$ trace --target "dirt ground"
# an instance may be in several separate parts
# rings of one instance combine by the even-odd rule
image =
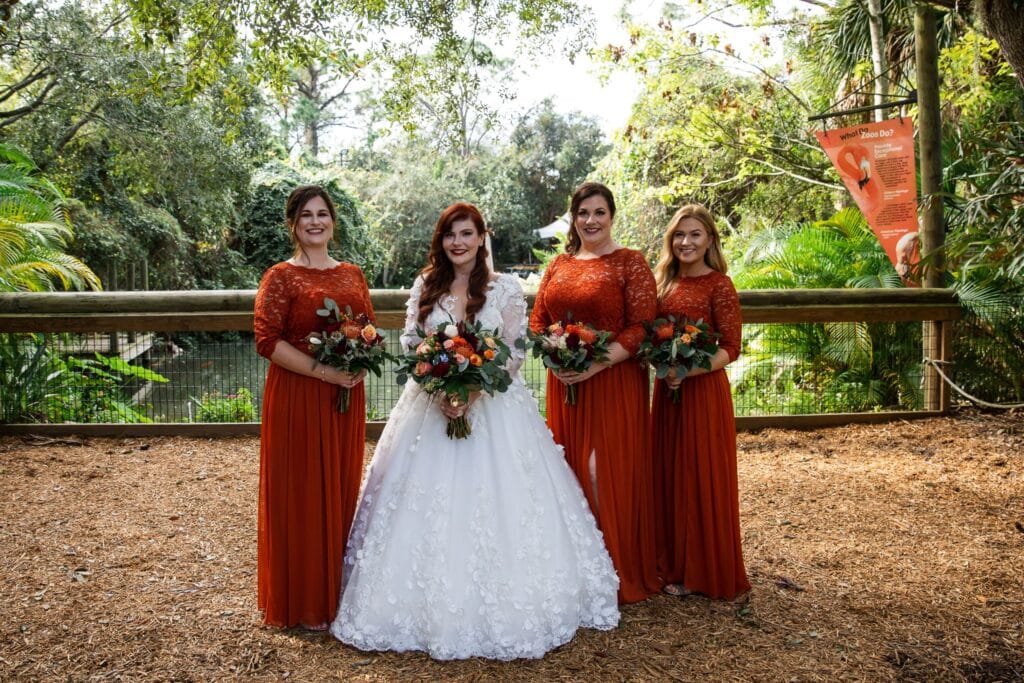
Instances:
[[[963,413],[949,418],[809,431],[768,430],[740,435],[740,485],[745,554],[754,590],[747,605],[660,596],[623,609],[622,626],[611,632],[580,631],[574,640],[538,661],[439,663],[421,654],[364,653],[323,635],[262,627],[255,602],[255,514],[259,447],[256,438],[188,439],[183,438],[56,440],[6,437],[0,440],[0,680],[205,680],[241,677],[307,680],[931,680],[1020,681],[1024,673],[1024,415]]]

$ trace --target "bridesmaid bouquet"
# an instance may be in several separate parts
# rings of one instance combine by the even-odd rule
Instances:
[[[667,318],[659,318],[650,323],[645,323],[647,334],[639,349],[638,354],[654,367],[657,378],[664,379],[674,368],[676,377],[683,378],[694,368],[698,367],[710,370],[712,358],[719,348],[716,340],[719,334],[711,332],[708,324],[701,319],[694,321],[685,318],[678,320],[670,314]],[[678,404],[682,398],[678,387],[670,391],[669,395],[673,403]]]
[[[320,363],[347,372],[357,372],[363,369],[372,372],[379,378],[382,374],[382,367],[387,360],[395,360],[394,356],[386,351],[386,342],[364,312],[354,316],[350,307],[346,306],[343,314],[336,302],[329,298],[325,298],[323,308],[317,310],[317,315],[324,319],[323,329],[307,334],[305,339],[314,358]],[[350,404],[350,388],[339,387],[337,410],[342,413],[347,412]]]
[[[468,403],[470,394],[475,391],[483,391],[491,395],[506,391],[513,380],[504,365],[510,356],[510,350],[494,330],[485,329],[478,323],[464,321],[457,323],[442,323],[429,333],[418,327],[415,332],[423,341],[411,348],[400,361],[396,379],[398,384],[404,384],[410,377],[429,394],[443,392],[450,404]],[[449,419],[446,432],[449,438],[467,438],[472,431],[464,416]]]
[[[571,312],[567,312],[565,325],[560,321],[550,324],[543,333],[528,332],[528,337],[534,357],[542,358],[544,366],[553,370],[586,371],[593,363],[607,358],[611,336],[611,332],[598,330],[587,324],[574,322]],[[565,403],[572,406],[576,405],[577,399],[576,385],[571,384],[566,387]]]

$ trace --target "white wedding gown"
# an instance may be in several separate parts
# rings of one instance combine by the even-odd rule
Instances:
[[[610,630],[618,624],[617,575],[578,483],[541,416],[518,371],[525,353],[513,346],[515,338],[526,335],[526,306],[517,277],[503,274],[490,284],[486,302],[476,318],[487,328],[497,328],[513,353],[510,370],[516,379],[507,392],[480,398],[469,411],[470,437],[452,440],[445,435],[446,419],[432,398],[410,379],[384,428],[366,477],[345,555],[342,594],[331,632],[337,639],[364,650],[424,651],[436,659],[456,659],[477,656],[495,659],[536,658],[570,640],[579,626]],[[414,342],[421,283],[417,278],[408,304],[403,348]],[[445,297],[426,319],[425,330],[450,319]]]

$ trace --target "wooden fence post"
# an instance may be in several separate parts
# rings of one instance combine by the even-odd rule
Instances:
[[[943,202],[940,195],[942,178],[941,139],[937,31],[937,14],[927,3],[917,3],[915,13],[915,48],[919,117],[919,147],[922,205],[920,233],[921,256],[924,262],[923,286],[927,288],[943,287],[944,281],[944,227]],[[941,360],[946,352],[942,346],[943,327],[939,322],[929,321],[923,324],[923,356],[928,359]],[[924,406],[926,410],[939,410],[942,403],[942,380],[930,365],[925,365],[923,374],[924,386]]]

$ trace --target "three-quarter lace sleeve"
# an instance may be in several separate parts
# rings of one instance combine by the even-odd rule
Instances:
[[[641,253],[630,250],[629,257],[624,264],[624,280],[625,326],[614,339],[632,355],[636,354],[645,334],[643,323],[655,319],[657,307],[657,293],[655,280],[652,271]]]
[[[361,283],[362,288],[363,308],[365,313],[375,326],[377,323],[375,312],[373,306],[368,284],[365,275],[362,270],[357,268]]]
[[[562,256],[560,255],[550,262],[546,268],[537,292],[535,297],[533,309],[529,319],[529,328],[535,332],[541,332],[549,325],[553,322],[545,303],[545,295],[546,287]]]
[[[403,331],[400,337],[400,344],[403,352],[407,351],[410,347],[422,341],[421,337],[417,334],[416,329],[418,325],[419,305],[422,290],[423,282],[422,276],[417,276],[412,287],[409,298],[406,304],[406,316]]]
[[[516,375],[525,360],[525,349],[517,348],[515,343],[517,339],[525,338],[527,329],[526,302],[519,280],[513,275],[506,275],[501,277],[501,295],[499,300],[502,320],[500,331],[500,337],[508,346],[511,352],[510,358],[505,367],[512,376]]]
[[[711,304],[713,323],[713,329],[720,333],[720,337],[718,341],[719,347],[728,353],[730,362],[735,361],[740,353],[742,334],[742,322],[741,311],[738,294],[732,281],[727,277],[722,277],[715,287],[712,293]]]
[[[254,309],[254,330],[257,351],[259,355],[269,359],[273,353],[279,341],[283,339],[290,302],[290,294],[285,270],[277,267],[271,267],[264,274],[257,291]]]

